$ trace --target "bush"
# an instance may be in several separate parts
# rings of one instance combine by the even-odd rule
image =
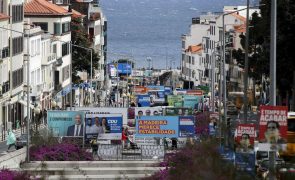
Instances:
[[[32,161],[89,161],[93,160],[92,154],[90,152],[86,152],[85,149],[83,149],[77,145],[71,144],[62,143],[62,144],[47,145],[37,146],[32,146],[30,149],[30,156]]]
[[[29,180],[30,178],[30,176],[25,172],[12,171],[7,169],[1,169],[0,172],[0,179],[3,180]]]
[[[176,180],[180,179],[184,180],[199,179],[203,180],[212,179],[225,180],[230,179],[234,179],[238,175],[235,170],[234,166],[230,163],[225,162],[221,157],[218,151],[218,149],[214,142],[207,141],[201,144],[193,145],[188,145],[182,149],[174,153],[168,154],[165,155],[164,161],[160,163],[160,167],[165,167],[165,169],[160,171],[147,179],[156,180]],[[242,179],[250,179],[250,177],[243,178]]]

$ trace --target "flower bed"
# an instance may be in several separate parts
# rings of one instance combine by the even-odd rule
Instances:
[[[30,156],[32,161],[89,161],[93,160],[93,157],[91,153],[87,152],[83,149],[77,145],[71,144],[67,144],[62,143],[62,144],[47,145],[39,146],[34,146],[30,148]]]
[[[0,172],[0,179],[3,180],[29,180],[30,178],[30,176],[25,172],[12,171],[8,169],[1,169]]]

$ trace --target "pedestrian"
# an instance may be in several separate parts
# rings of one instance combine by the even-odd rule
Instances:
[[[14,146],[16,150],[16,144],[15,146],[16,138],[14,132],[11,130],[9,130],[7,141],[8,148],[7,151],[8,152],[11,147]]]

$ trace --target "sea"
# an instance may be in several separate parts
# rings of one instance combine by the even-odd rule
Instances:
[[[132,59],[135,63],[135,67],[138,68],[148,67],[148,60],[150,60],[151,66],[156,69],[163,69],[171,66],[174,68],[180,67],[181,53],[181,36],[188,33],[192,18],[208,12],[222,12],[223,6],[246,5],[247,0],[100,0],[102,10],[107,20],[107,59],[108,63],[118,59]],[[250,0],[251,4],[257,3],[257,0]]]

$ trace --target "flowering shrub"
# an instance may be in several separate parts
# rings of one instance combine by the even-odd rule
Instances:
[[[30,176],[25,172],[12,171],[8,169],[1,169],[0,172],[0,180],[29,180],[30,178]]]
[[[93,160],[92,154],[79,147],[78,145],[71,144],[67,144],[61,143],[63,144],[48,145],[38,146],[34,146],[30,148],[30,152],[31,160],[36,161],[88,161]]]
[[[199,179],[216,179],[220,180],[235,179],[237,174],[233,165],[224,161],[219,154],[217,146],[212,142],[205,142],[201,144],[192,145],[188,145],[182,149],[176,152],[165,155],[164,161],[160,163],[160,166],[166,168],[146,179],[157,180],[176,180],[180,179],[184,180]]]

